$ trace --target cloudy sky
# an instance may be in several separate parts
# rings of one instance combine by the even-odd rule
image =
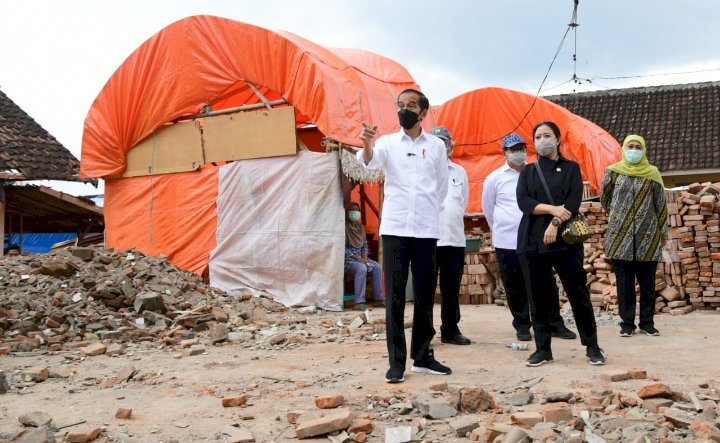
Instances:
[[[0,88],[74,154],[80,157],[83,122],[91,104],[110,76],[131,52],[160,29],[186,16],[204,14],[221,16],[273,30],[287,30],[324,46],[366,49],[394,59],[406,67],[435,106],[463,93],[487,86],[499,86],[536,94],[572,19],[573,0],[418,0],[411,2],[384,0],[347,1],[335,0],[198,1],[126,0],[119,2],[79,0],[0,0]],[[579,0],[576,32],[568,33],[540,95],[548,95],[604,89],[720,80],[720,26],[720,0]],[[91,187],[52,184],[57,189],[76,195],[102,192]],[[571,81],[574,71],[580,82]],[[574,66],[573,53],[578,57]]]

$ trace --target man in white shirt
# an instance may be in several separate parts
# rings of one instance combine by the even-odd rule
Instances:
[[[517,252],[517,235],[522,213],[517,204],[516,189],[520,171],[525,164],[526,156],[526,143],[518,134],[512,133],[503,139],[503,152],[507,162],[489,174],[485,180],[483,187],[482,205],[484,214],[492,233],[492,241],[506,294],[507,302],[513,317],[513,324],[519,341],[528,341],[532,340],[531,329],[532,325],[528,301],[526,282],[523,275]],[[552,324],[554,337],[569,339],[576,339],[576,334],[565,326],[557,304]]]
[[[383,270],[385,277],[387,345],[390,367],[385,378],[388,383],[404,382],[407,352],[404,328],[405,290],[410,266],[412,266],[414,294],[414,307],[410,354],[414,361],[412,372],[446,375],[451,373],[451,369],[436,360],[429,345],[435,333],[433,325],[433,304],[437,278],[436,263],[436,247],[440,232],[439,216],[447,190],[447,155],[442,141],[422,130],[421,123],[428,113],[429,101],[421,92],[409,88],[400,94],[397,101],[398,117],[402,130],[379,138],[371,145],[377,129],[364,124],[360,137],[364,146],[357,158],[369,169],[384,169],[385,176],[383,205],[379,230],[383,249]]]
[[[448,158],[448,191],[443,204],[443,209],[440,215],[440,237],[437,244],[437,264],[439,275],[441,294],[441,342],[458,345],[468,345],[472,342],[460,332],[458,325],[460,318],[459,295],[461,280],[464,268],[465,248],[466,240],[464,230],[464,216],[469,196],[468,178],[465,169],[449,160],[453,152],[454,142],[448,129],[439,125],[430,132],[444,142]]]

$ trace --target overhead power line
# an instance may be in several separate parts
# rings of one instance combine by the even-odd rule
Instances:
[[[566,38],[571,29],[576,29],[578,25],[577,20],[577,11],[579,0],[574,0],[573,12],[571,21],[562,37],[553,57],[539,86],[532,102],[527,111],[515,126],[508,134],[516,131],[521,125],[533,109],[539,97],[541,91],[562,48]],[[502,140],[505,135],[477,144],[479,145],[490,144]],[[573,54],[574,59],[577,58]]]
[[[720,71],[720,68],[710,68],[712,69],[707,69],[688,71],[671,72],[663,73],[650,74],[640,75],[633,75],[621,76],[609,77],[597,76],[592,78],[591,80],[599,79],[604,80],[630,79],[633,78],[642,78],[662,76],[679,75],[700,73],[709,72],[713,72]]]
[[[574,76],[568,80],[542,90],[543,93],[547,92],[560,87],[574,81],[581,84],[580,80],[590,83],[597,87],[605,89],[613,89],[613,87],[600,84],[595,80],[621,80],[628,79],[647,78],[663,76],[682,75],[711,72],[720,72],[720,68],[710,68],[707,69],[659,73],[654,74],[634,75],[614,76],[610,77],[602,76],[595,76],[591,78],[580,78]]]

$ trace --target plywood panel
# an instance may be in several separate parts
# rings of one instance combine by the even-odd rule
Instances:
[[[187,123],[179,123],[162,127],[146,138],[129,151],[126,157],[127,165],[122,177],[129,177],[190,171],[195,170],[203,164],[203,159],[201,133],[198,122],[189,122]]]
[[[270,157],[296,154],[295,111],[293,106],[216,116],[204,119],[204,129],[203,133],[205,154],[205,162],[211,162]]]

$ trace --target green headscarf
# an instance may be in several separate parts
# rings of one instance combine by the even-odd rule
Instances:
[[[624,139],[622,148],[623,152],[622,159],[618,162],[609,166],[609,169],[620,174],[628,176],[643,177],[654,181],[665,187],[661,176],[657,168],[649,163],[647,159],[646,152],[645,142],[644,138],[638,135],[631,134]],[[624,152],[631,141],[636,141],[640,143],[642,147],[643,156],[640,162],[636,164],[632,164],[626,161],[624,156]]]

